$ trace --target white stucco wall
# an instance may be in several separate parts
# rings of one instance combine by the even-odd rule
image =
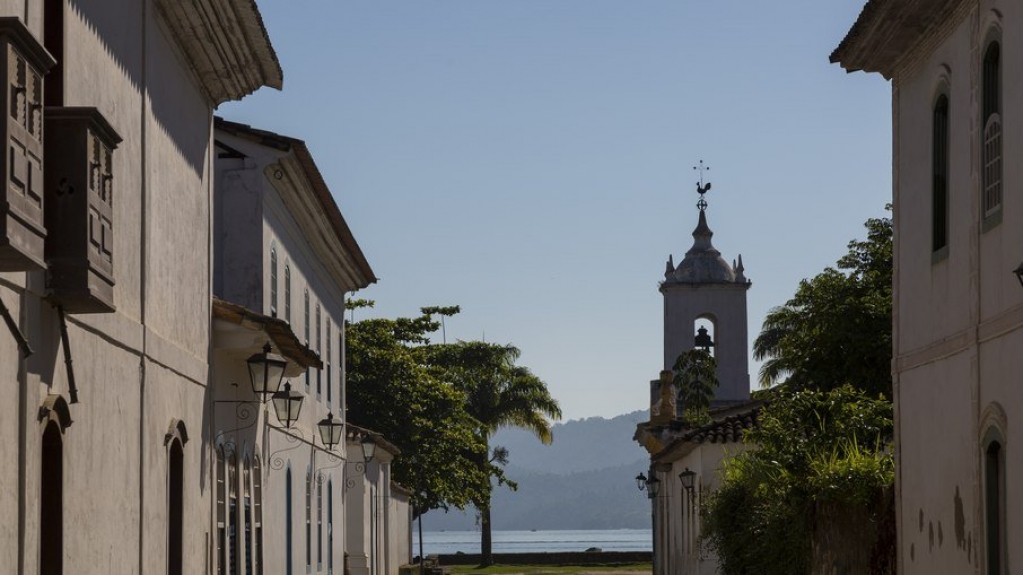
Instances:
[[[1005,450],[1007,556],[1009,566],[1020,561],[1017,537],[1023,527],[1023,502],[1012,494],[1019,477],[1020,445],[1016,437],[1023,396],[1016,376],[1023,368],[1023,290],[1011,272],[1023,258],[1023,203],[1014,191],[1023,183],[1023,165],[1012,160],[1022,151],[1023,116],[1017,110],[1023,91],[1015,66],[1023,55],[1023,46],[1016,39],[1023,28],[1023,7],[1014,2],[965,2],[957,15],[906,60],[893,79],[895,181],[895,385],[898,473],[897,480],[900,572],[928,574],[983,572],[985,562],[984,481],[983,468],[984,436],[994,413],[1003,412],[1007,423]],[[1002,28],[1003,200],[1000,223],[985,226],[980,215],[981,61],[989,32]],[[948,94],[950,122],[949,244],[946,256],[931,254],[931,138],[933,105],[941,90]]]

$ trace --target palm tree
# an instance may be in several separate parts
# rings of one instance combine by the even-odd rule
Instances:
[[[708,411],[716,389],[719,384],[717,376],[717,365],[715,357],[705,350],[700,348],[694,348],[680,354],[672,368],[675,373],[674,380],[682,410],[689,424],[696,426],[709,423]]]
[[[560,419],[562,415],[558,402],[552,398],[544,382],[525,367],[514,365],[521,352],[513,346],[480,342],[459,342],[446,346],[439,346],[434,356],[435,365],[442,367],[449,381],[467,396],[466,411],[479,422],[479,434],[488,446],[487,454],[478,464],[500,483],[514,487],[514,483],[504,477],[500,466],[507,462],[507,450],[498,446],[490,447],[490,438],[501,427],[518,427],[534,433],[545,445],[552,442],[551,421]],[[490,495],[489,490],[486,499],[475,503],[481,515],[481,552],[483,565],[493,564]]]

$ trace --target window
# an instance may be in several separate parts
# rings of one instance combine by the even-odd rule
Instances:
[[[239,543],[238,528],[238,461],[236,455],[231,455],[228,462],[229,466],[227,477],[228,483],[227,487],[228,499],[227,521],[228,527],[228,547],[229,571],[230,575],[239,575],[239,558],[238,547]]]
[[[1004,455],[1001,443],[995,439],[989,443],[985,451],[984,479],[985,487],[985,510],[987,575],[1001,575],[1003,571],[1005,547],[1005,527]]]
[[[311,570],[312,560],[312,533],[311,529],[312,525],[312,515],[311,511],[312,505],[312,488],[311,490],[312,477],[311,466],[307,470],[305,497],[306,548],[306,560],[307,572]]]
[[[305,344],[307,348],[310,343],[310,301],[308,288],[306,288],[304,292],[304,328]],[[309,391],[310,385],[310,370],[307,368],[305,375],[305,381],[306,391]]]
[[[934,107],[933,115],[932,140],[932,252],[936,252],[946,247],[948,240],[948,185],[949,163],[948,97],[943,93],[938,99]]]
[[[272,244],[270,252],[270,315],[276,318],[278,309],[278,262],[276,246]]]
[[[46,79],[46,90],[44,102],[46,106],[64,106],[63,72],[64,46],[65,41],[64,34],[64,8],[65,0],[44,0],[44,45],[47,51],[56,59],[57,63],[50,71]]]
[[[254,535],[254,573],[257,575],[263,575],[263,545],[262,516],[262,466],[258,456],[254,458],[253,469],[253,499],[254,519],[253,523]]]
[[[322,357],[322,342],[321,319],[321,306],[317,302],[315,310],[316,348],[317,353]],[[317,386],[316,391],[318,399],[322,393],[322,368],[317,370]]]
[[[322,569],[323,561],[323,540],[322,536],[323,524],[323,487],[322,482],[318,480],[317,483],[317,567],[318,570]]]
[[[226,555],[227,551],[226,522],[226,504],[225,457],[222,446],[217,448],[215,473],[216,475],[215,491],[217,520],[217,571],[218,575],[225,575],[227,564]]]
[[[244,544],[245,548],[245,571],[246,575],[253,575],[252,532],[253,519],[252,514],[251,466],[249,458],[246,456],[243,467],[242,490],[243,495],[242,500]]]
[[[293,491],[292,471],[289,465],[286,472],[285,489],[285,539],[286,575],[293,575],[293,499],[292,495]]]
[[[50,422],[46,427],[42,437],[40,508],[40,575],[63,575],[63,475],[62,436],[59,425]]]
[[[328,478],[327,493],[327,553],[328,575],[333,575],[333,532],[332,528],[333,508],[333,499],[332,480]]]
[[[324,359],[325,368],[327,378],[326,387],[327,403],[330,404],[332,399],[332,380],[331,359],[332,355],[331,334],[332,324],[329,316],[326,320],[326,349]]]
[[[1000,90],[1000,48],[998,42],[993,42],[988,45],[983,62],[983,101],[982,115],[983,123],[982,170],[983,216],[988,218],[1000,210],[1002,201],[1002,136],[1000,110],[1001,97]]]
[[[169,455],[168,482],[168,575],[183,575],[183,529],[184,499],[183,448],[180,439],[176,438],[171,443]]]
[[[286,322],[291,323],[291,277],[290,262],[286,262],[284,269],[284,318]]]

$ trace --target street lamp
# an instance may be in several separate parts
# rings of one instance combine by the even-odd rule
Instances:
[[[365,463],[369,463],[373,458],[376,448],[376,443],[373,437],[367,434],[362,440],[361,445]]]
[[[636,485],[637,483],[637,488],[641,491],[645,490],[647,479],[646,477],[642,472],[635,477]]]
[[[247,361],[252,389],[255,394],[261,397],[261,401],[265,403],[270,395],[277,393],[280,387],[287,361],[281,356],[270,352],[272,348],[268,341],[262,349],[262,353],[256,353],[249,357]]]
[[[690,497],[692,497],[693,487],[694,489],[695,472],[686,467],[684,471],[679,474],[679,478],[685,490],[689,493]]]
[[[651,475],[651,477],[647,480],[646,485],[646,489],[648,494],[648,498],[653,499],[657,497],[659,490],[660,484],[660,480],[655,477],[656,476]]]
[[[272,399],[277,418],[288,428],[298,420],[304,396],[301,392],[291,390],[291,383],[287,381],[284,385],[284,389],[273,394]]]
[[[321,439],[328,450],[332,450],[337,445],[341,442],[341,438],[344,426],[340,420],[335,420],[332,413],[328,412],[328,416],[318,423],[318,427]]]

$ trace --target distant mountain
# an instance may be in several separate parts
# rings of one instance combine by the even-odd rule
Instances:
[[[644,493],[636,489],[634,476],[648,468],[649,460],[640,446],[631,439],[637,423],[647,420],[647,411],[639,411],[608,419],[597,417],[570,421],[554,426],[554,442],[547,447],[527,432],[515,429],[502,429],[496,434],[491,444],[507,447],[510,462],[506,475],[520,485],[517,492],[504,487],[495,488],[492,517],[495,530],[648,528],[650,524],[650,507]],[[436,510],[424,516],[424,530],[469,530],[477,528],[475,511],[445,513]]]
[[[567,421],[553,425],[553,444],[543,446],[533,434],[517,428],[505,428],[497,431],[490,445],[508,448],[510,464],[517,468],[536,472],[563,475],[584,471],[597,470],[633,462],[644,454],[638,444],[632,440],[637,424],[648,419],[648,411],[642,410],[607,419],[598,417]]]

